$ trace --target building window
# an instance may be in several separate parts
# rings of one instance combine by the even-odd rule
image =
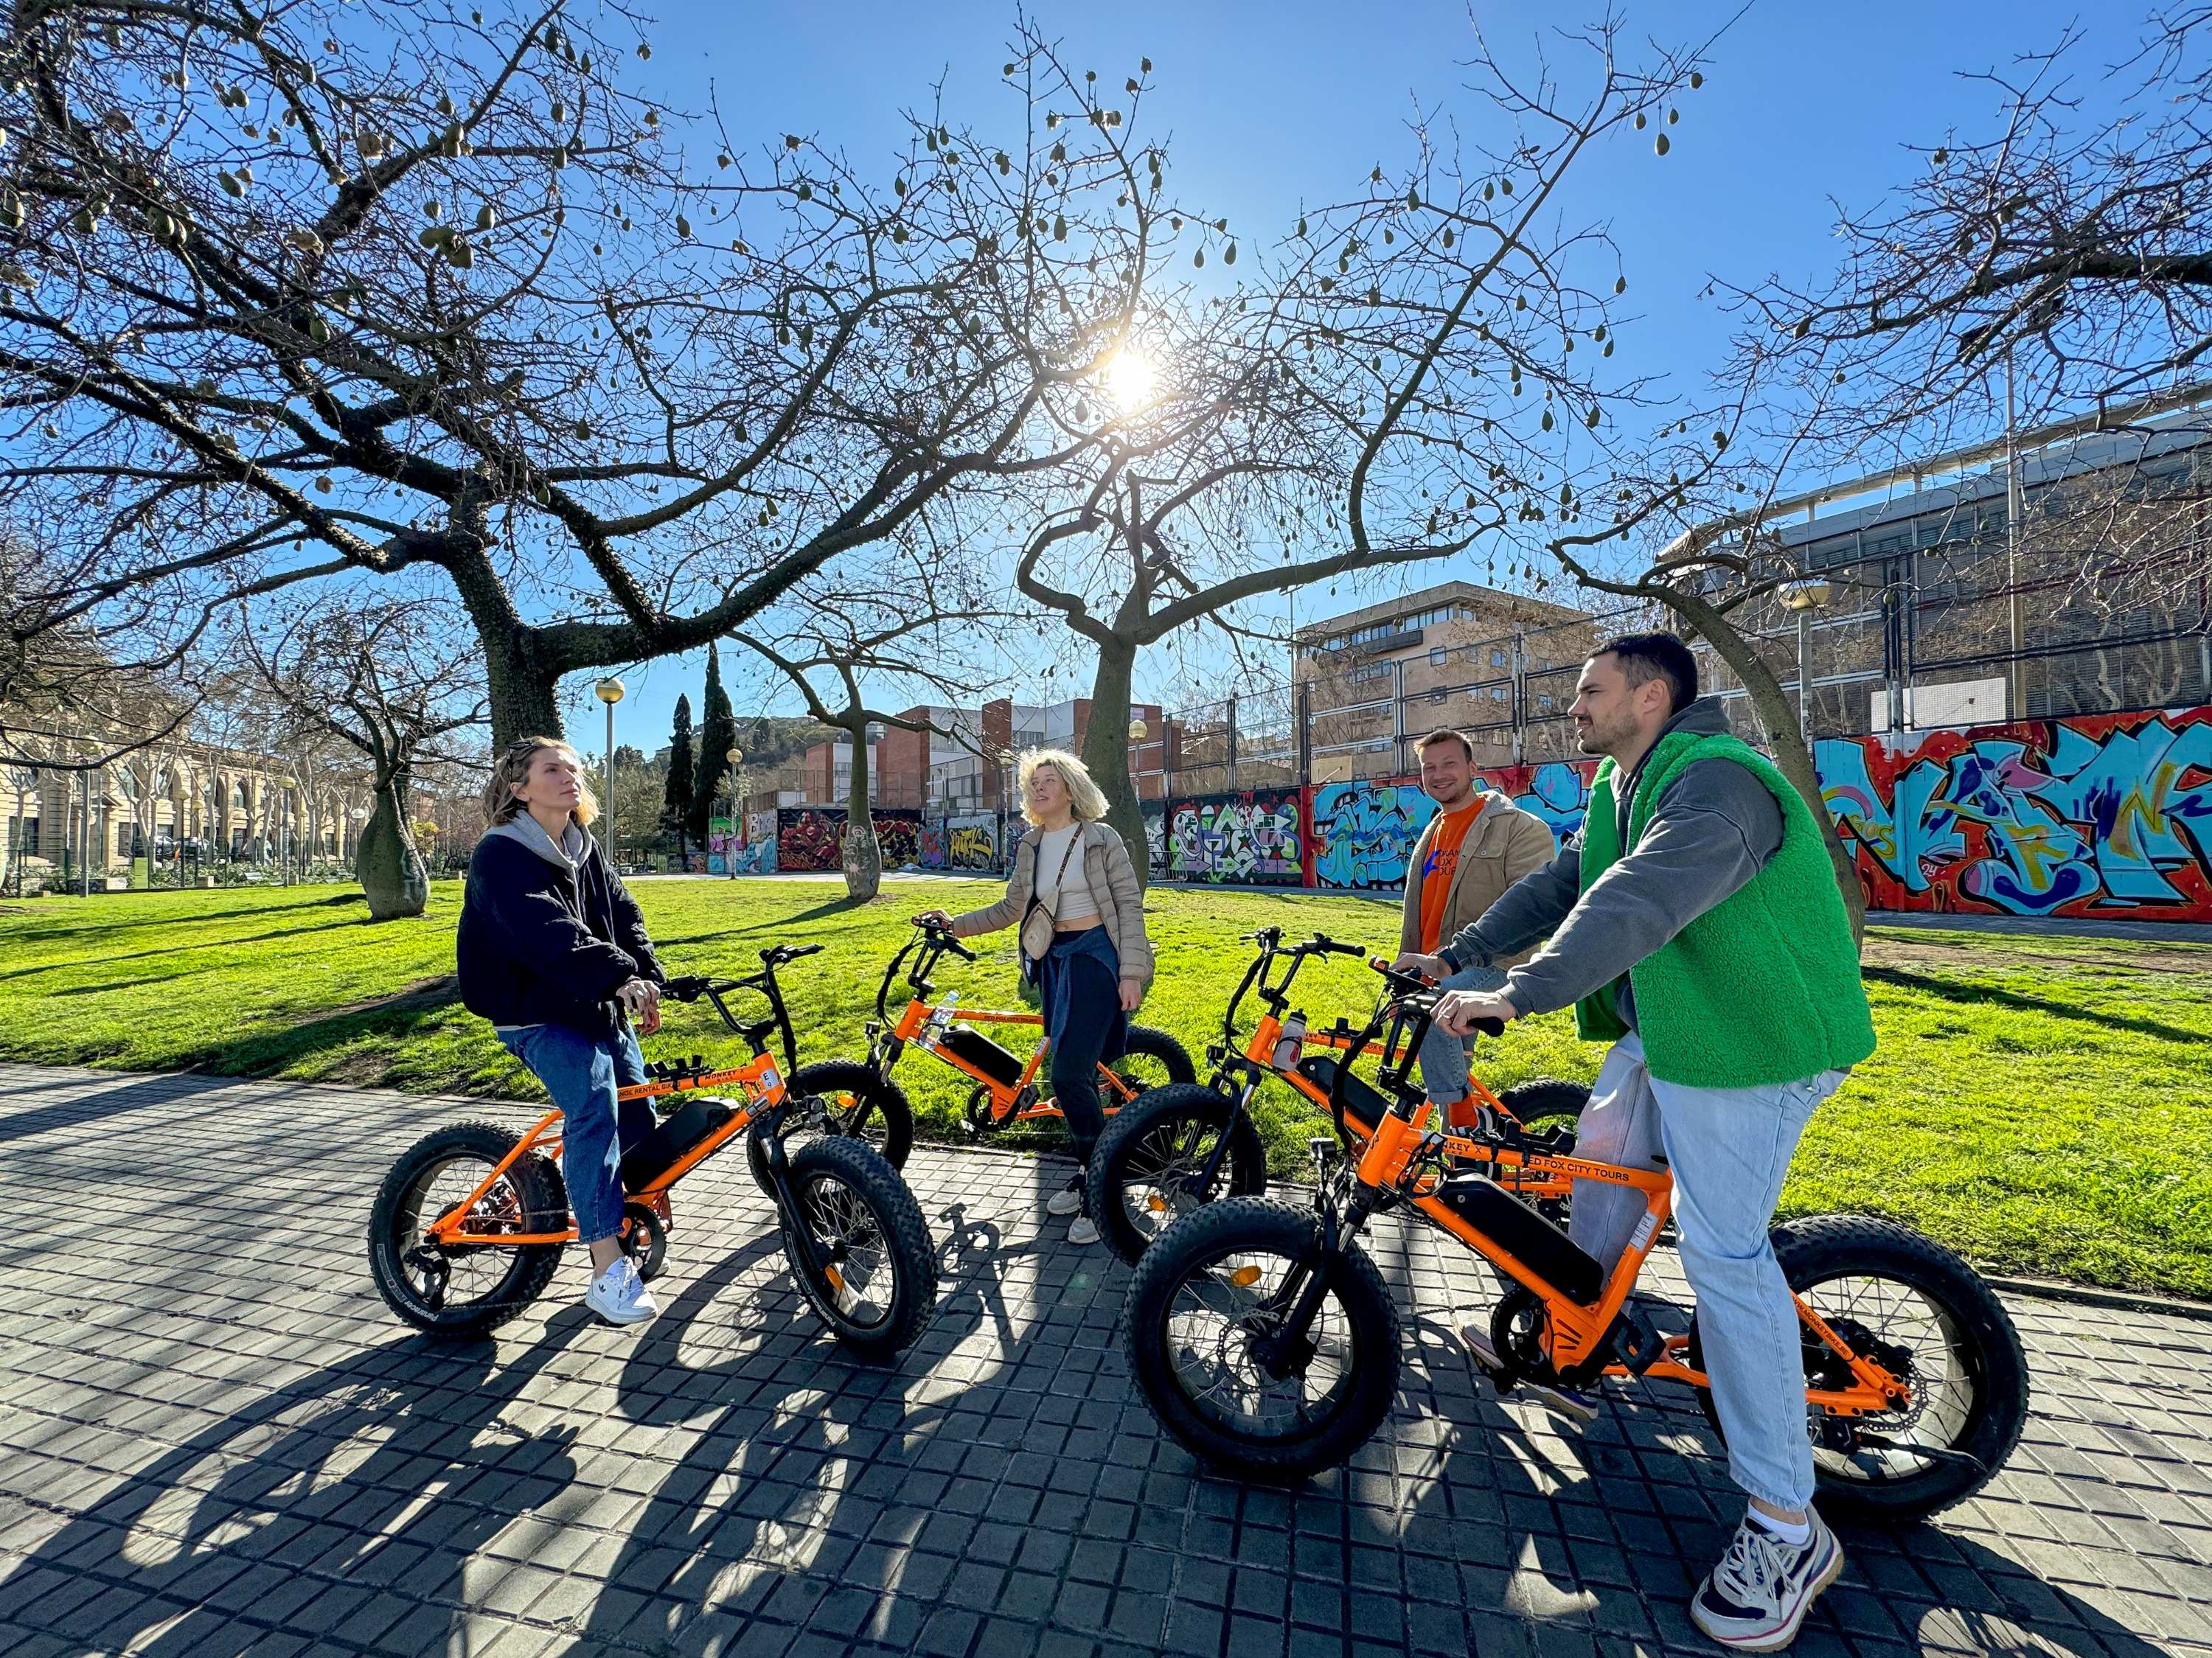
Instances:
[[[1502,668],[1507,665],[1507,657],[1504,649],[1492,649],[1490,654],[1491,665],[1494,668]]]
[[[1355,683],[1389,677],[1393,664],[1386,660],[1369,664],[1349,671],[1346,677],[1347,682]]]
[[[1448,653],[1443,647],[1435,647],[1431,649],[1429,655],[1431,665],[1435,667],[1441,668],[1446,665]]]
[[[1490,694],[1493,701],[1505,701],[1508,694],[1506,686],[1492,686]]]

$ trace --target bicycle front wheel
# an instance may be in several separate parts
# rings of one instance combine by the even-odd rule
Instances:
[[[823,1135],[802,1143],[790,1151],[787,1174],[799,1229],[784,1224],[785,1251],[804,1296],[838,1341],[861,1359],[886,1360],[913,1343],[931,1321],[937,1293],[935,1250],[919,1207],[897,1171],[862,1140]]]
[[[1290,1483],[1346,1460],[1370,1438],[1389,1411],[1400,1366],[1398,1319],[1379,1272],[1356,1243],[1321,1261],[1316,1217],[1261,1198],[1236,1198],[1206,1206],[1170,1225],[1146,1251],[1133,1275],[1123,1317],[1129,1370],[1160,1422],[1193,1454],[1226,1472],[1251,1480]],[[1319,1309],[1299,1343],[1269,1363],[1266,1344],[1278,1338],[1316,1270],[1327,1275]]]
[[[2008,1460],[2025,1426],[2028,1373],[2017,1332],[1994,1292],[1965,1260],[1908,1227],[1872,1216],[1830,1216],[1784,1224],[1772,1231],[1777,1254],[1790,1287],[1856,1354],[1871,1357],[1911,1387],[1911,1402],[1901,1409],[1848,1418],[1808,1411],[1807,1425],[1823,1511],[1887,1519],[1923,1517],[1962,1501],[1988,1482]],[[1806,1384],[1838,1389],[1851,1383],[1848,1363],[1808,1327],[1801,1327]],[[1717,1433],[1722,1427],[1711,1390],[1700,1388],[1698,1398]],[[1702,1340],[1693,1318],[1688,1357],[1702,1370]]]
[[[787,1150],[823,1133],[850,1137],[874,1149],[895,1170],[903,1167],[912,1148],[914,1120],[911,1104],[896,1083],[866,1063],[832,1060],[803,1066],[787,1080],[789,1096],[803,1108],[787,1120],[783,1139]],[[773,1189],[764,1152],[757,1136],[749,1136],[748,1162],[756,1181],[764,1192]]]
[[[1265,1149],[1249,1116],[1233,1101],[1199,1084],[1158,1087],[1141,1095],[1108,1121],[1087,1167],[1089,1210],[1115,1253],[1133,1264],[1158,1236],[1178,1218],[1218,1197],[1263,1195],[1267,1173]],[[1212,1163],[1212,1177],[1201,1187],[1199,1177]]]

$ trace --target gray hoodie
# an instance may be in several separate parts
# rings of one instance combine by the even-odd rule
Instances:
[[[505,837],[519,842],[556,867],[574,875],[576,867],[590,844],[587,832],[572,820],[565,825],[562,841],[556,844],[550,834],[528,812],[519,812],[514,817],[488,830],[486,835]]]
[[[1614,981],[1617,1011],[1632,1030],[1637,1027],[1628,969],[1659,949],[1691,921],[1747,884],[1781,847],[1782,810],[1767,787],[1742,764],[1713,758],[1686,767],[1662,793],[1634,847],[1626,846],[1629,817],[1643,765],[1616,786],[1616,816],[1625,853],[1584,894],[1579,891],[1581,835],[1571,837],[1557,857],[1509,889],[1483,916],[1453,937],[1439,953],[1452,968],[1492,963],[1550,937],[1543,950],[1510,972],[1503,993],[1524,1015],[1565,1008]],[[1718,699],[1703,696],[1668,722],[1660,733],[1726,734],[1731,727]]]

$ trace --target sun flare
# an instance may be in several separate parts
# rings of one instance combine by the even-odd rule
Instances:
[[[1107,387],[1118,406],[1126,410],[1137,407],[1152,399],[1159,377],[1156,365],[1140,348],[1128,344],[1116,351],[1108,366],[1106,374]]]

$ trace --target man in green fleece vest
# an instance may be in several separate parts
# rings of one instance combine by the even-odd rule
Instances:
[[[1549,941],[1496,992],[1453,992],[1439,1000],[1438,1023],[1463,1033],[1480,1017],[1513,1018],[1573,1005],[1584,1039],[1613,1041],[1580,1126],[1579,1152],[1620,1166],[1672,1169],[1682,1266],[1696,1297],[1705,1357],[1735,1479],[1750,1498],[1743,1525],[1691,1605],[1693,1621],[1717,1642],[1743,1650],[1773,1650],[1791,1642],[1811,1602],[1842,1569],[1841,1547],[1811,1506],[1814,1486],[1796,1312],[1766,1232],[1796,1145],[1814,1110],[1876,1045],[1852,938],[1818,823],[1774,765],[1730,733],[1717,699],[1698,699],[1695,658],[1675,635],[1654,632],[1618,638],[1586,664],[1572,711],[1582,750],[1602,756],[1582,834],[1423,963],[1437,977]],[[1644,1211],[1640,1193],[1578,1181],[1571,1222],[1575,1242],[1611,1269]],[[1547,1404],[1587,1418],[1595,1404],[1573,1389],[1539,1390]],[[1496,1365],[1485,1330],[1467,1335],[1479,1361]]]

